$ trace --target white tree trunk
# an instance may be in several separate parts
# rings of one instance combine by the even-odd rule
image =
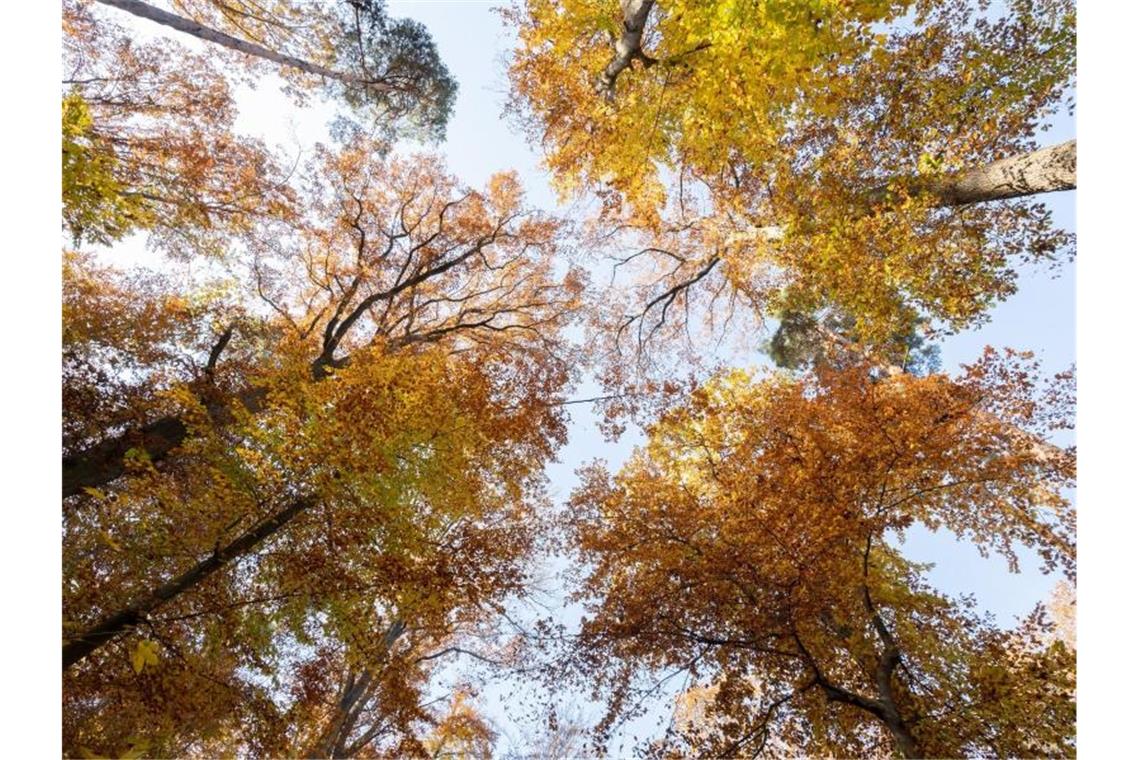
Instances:
[[[350,75],[292,56],[280,53],[257,44],[235,37],[205,26],[197,22],[136,0],[95,0],[102,4],[123,10],[137,16],[169,27],[211,43],[219,45],[241,53],[257,57],[311,74],[351,84],[357,84],[388,89],[384,83]]]
[[[917,181],[918,187],[934,194],[942,206],[958,206],[990,201],[1012,199],[1031,195],[1076,189],[1076,139],[1060,144],[999,160],[946,177],[937,178],[930,182]],[[885,194],[885,189],[879,189],[876,194]]]

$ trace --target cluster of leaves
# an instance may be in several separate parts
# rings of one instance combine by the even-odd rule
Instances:
[[[725,317],[713,307],[725,298],[761,319],[784,311],[809,312],[833,306],[852,316],[866,339],[878,342],[924,321],[957,330],[985,319],[986,308],[1015,291],[1014,262],[1056,261],[1070,253],[1071,237],[1053,230],[1043,206],[1023,201],[963,206],[944,183],[960,171],[1030,150],[1037,130],[1061,107],[1074,70],[1075,16],[1070,2],[1012,3],[1009,12],[994,19],[985,2],[766,2],[530,0],[507,15],[521,39],[510,69],[514,112],[543,152],[557,183],[565,192],[592,191],[602,199],[601,234],[635,233],[643,277],[627,296],[611,299],[604,323],[621,341],[634,335],[639,352],[651,336],[678,337],[691,311]],[[623,330],[631,318],[642,323],[636,331]]]
[[[657,749],[726,756],[804,752],[813,756],[869,756],[898,749],[909,756],[1031,756],[1072,751],[1074,650],[1044,637],[1049,627],[1039,611],[1018,631],[1003,631],[973,612],[970,599],[949,599],[922,581],[923,567],[906,559],[890,539],[916,524],[944,530],[1004,556],[1016,570],[1018,545],[1037,549],[1045,568],[1075,572],[1075,516],[1064,495],[1076,472],[1072,450],[1043,449],[1031,433],[1055,425],[1064,405],[1041,403],[1041,397],[1067,397],[1070,377],[1034,384],[1032,362],[991,351],[957,380],[942,375],[878,377],[865,365],[822,372],[798,381],[778,374],[759,380],[737,370],[714,378],[648,429],[648,442],[612,478],[601,464],[587,468],[566,517],[587,574],[577,596],[588,607],[575,657],[611,705],[603,730],[632,715],[665,676],[683,674],[708,685],[690,730],[682,726]]]

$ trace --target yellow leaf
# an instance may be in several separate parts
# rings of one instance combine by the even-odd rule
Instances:
[[[142,640],[138,644],[131,658],[132,666],[137,674],[141,673],[146,665],[156,666],[158,663],[158,644],[152,641]]]
[[[122,552],[123,550],[122,546],[106,531],[102,531],[100,535],[101,539],[112,549],[117,552]]]

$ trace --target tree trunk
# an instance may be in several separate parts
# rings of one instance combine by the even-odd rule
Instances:
[[[125,607],[105,617],[63,646],[63,667],[64,671],[121,634],[146,620],[147,616],[162,605],[205,581],[235,558],[246,553],[277,532],[315,503],[314,499],[303,497],[256,525],[226,546],[218,549],[212,555],[181,575],[138,598]]]
[[[136,430],[131,430],[63,458],[62,498],[80,493],[84,488],[101,486],[120,478],[125,472],[124,458],[130,449],[139,449],[153,464],[162,461],[185,440],[190,433],[184,422],[176,415],[167,415]],[[238,393],[236,398],[251,414],[260,411],[263,406],[266,393],[263,388],[251,388]],[[232,415],[226,405],[215,397],[206,401],[207,411],[213,423],[221,425],[232,421]]]
[[[622,34],[614,42],[614,55],[595,82],[595,91],[612,101],[616,81],[621,72],[631,64],[634,59],[647,60],[642,48],[642,37],[654,0],[621,0],[622,22]]]
[[[1076,189],[1076,139],[1060,144],[999,160],[952,175],[931,180],[919,179],[914,182],[916,187],[933,194],[942,206],[953,207],[991,201],[1012,199],[1038,194]],[[886,189],[875,190],[880,198],[886,195]]]
[[[1061,144],[1002,159],[957,173],[935,177],[904,177],[898,181],[911,193],[925,192],[933,195],[939,207],[954,207],[1076,189],[1076,141],[1072,140]],[[757,226],[738,234],[743,238],[758,238],[767,242],[780,241],[786,233],[785,228],[779,225]],[[893,196],[887,185],[882,185],[864,193],[865,213],[871,213],[876,206],[890,205]]]
[[[883,719],[891,733],[897,748],[905,758],[920,758],[924,757],[914,737],[896,713]]]
[[[229,35],[196,22],[136,0],[96,0],[103,4],[123,10],[137,16],[169,27],[211,43],[219,45],[241,53],[257,57],[311,74],[351,84],[356,84],[385,89],[391,89],[382,82],[349,75],[290,55],[279,53],[263,46]]]
[[[311,760],[346,757],[351,756],[346,744],[366,703],[373,695],[376,685],[375,670],[369,669],[356,673],[350,673],[341,696],[325,729],[311,748],[305,753],[305,757]],[[388,627],[383,640],[385,653],[389,650],[406,629],[406,622],[397,619]]]
[[[915,738],[903,720],[896,705],[891,679],[894,671],[901,659],[899,651],[891,640],[881,658],[876,674],[877,688],[882,711],[879,717],[889,730],[899,751],[907,758],[920,758],[924,757]]]
[[[185,424],[176,416],[166,416],[141,428],[102,442],[74,455],[64,457],[62,464],[62,498],[77,494],[85,488],[101,486],[118,478],[126,472],[124,458],[132,447],[145,452],[151,461],[161,461],[184,440],[188,432]]]
[[[864,607],[883,646],[876,669],[875,678],[880,710],[878,716],[891,732],[897,748],[907,758],[920,758],[924,757],[915,738],[903,720],[896,701],[892,679],[894,673],[901,662],[901,651],[891,631],[879,613],[872,599],[868,582],[873,535],[868,535],[863,556],[863,570],[862,599]]]

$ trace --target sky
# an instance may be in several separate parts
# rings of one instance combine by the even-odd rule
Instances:
[[[507,95],[505,60],[514,42],[493,8],[500,3],[475,0],[389,0],[391,16],[419,19],[428,27],[448,68],[459,81],[458,97],[445,142],[436,148],[446,156],[450,170],[466,183],[480,188],[495,171],[514,170],[519,174],[531,205],[560,212],[538,156],[521,134],[513,131],[502,113]],[[1018,293],[992,309],[989,323],[979,329],[954,336],[941,344],[942,366],[948,372],[977,358],[985,345],[1034,350],[1048,373],[1064,370],[1075,361],[1075,307],[1074,266],[1066,265],[1057,272],[1029,269],[1020,272]],[[1027,554],[1020,574],[1009,573],[1003,558],[982,558],[971,545],[957,543],[952,537],[912,529],[903,548],[915,560],[935,563],[929,575],[935,586],[950,594],[973,593],[980,607],[993,613],[999,625],[1009,626],[1049,595],[1057,578],[1040,575],[1036,560]],[[282,146],[292,157],[323,138],[331,110],[320,107],[299,110],[270,83],[240,94],[237,129]],[[589,404],[570,406],[569,442],[548,470],[550,499],[562,503],[576,485],[575,469],[589,460],[603,458],[616,470],[639,439],[633,431],[614,444],[602,440]],[[517,684],[502,683],[484,688],[483,702],[507,745],[520,742],[528,729],[518,724],[524,695]],[[1074,228],[1074,192],[1045,196],[1058,227]],[[111,251],[115,263],[155,263],[138,237]],[[625,754],[631,734],[646,735],[658,715],[631,724],[629,734],[614,739],[614,754]],[[1047,146],[1074,137],[1074,122],[1065,116],[1040,141]],[[160,29],[118,14],[123,22],[147,35],[162,33]],[[576,397],[595,396],[588,384],[578,389]],[[760,354],[744,358],[762,366],[766,359]],[[562,615],[570,623],[573,612]]]

